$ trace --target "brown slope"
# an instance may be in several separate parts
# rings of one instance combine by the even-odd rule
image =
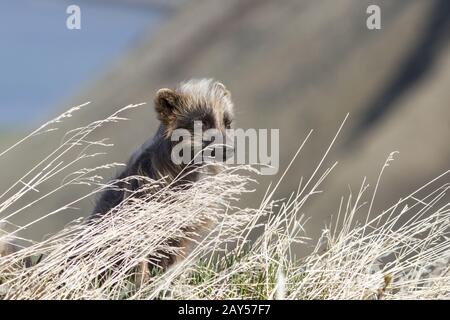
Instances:
[[[374,32],[365,28],[365,8],[374,1],[345,0],[339,1],[256,1],[193,1],[176,14],[151,37],[146,38],[101,76],[81,90],[65,107],[88,101],[94,101],[89,110],[74,116],[69,122],[76,126],[94,119],[103,118],[119,107],[131,103],[145,101],[151,104],[131,114],[132,121],[118,127],[108,126],[97,135],[110,137],[116,146],[108,159],[97,159],[88,164],[93,165],[108,161],[125,161],[131,151],[153,133],[157,126],[151,105],[154,92],[160,87],[173,85],[178,81],[194,77],[214,77],[224,82],[232,92],[237,106],[237,122],[240,127],[281,128],[281,169],[287,164],[309,129],[316,129],[312,140],[278,194],[282,197],[295,187],[301,175],[309,175],[346,113],[351,112],[350,120],[334,150],[340,150],[352,133],[352,129],[362,119],[371,100],[383,91],[386,83],[398,72],[398,67],[416,46],[429,19],[435,1],[377,1],[383,9],[383,30]],[[10,155],[1,185],[8,183],[30,166],[30,151],[44,153],[58,140],[38,138],[32,148],[26,148]],[[77,196],[78,190],[73,190],[34,207],[30,214],[24,214],[19,223],[40,215],[51,207],[57,207]],[[37,237],[55,228],[52,224],[42,224],[40,233],[29,232],[25,235]],[[53,220],[58,227],[80,213],[71,213]],[[87,214],[93,205],[88,201],[80,205],[81,213]],[[255,204],[261,195],[261,190],[246,202]],[[261,182],[262,186],[276,177],[266,177]],[[341,153],[332,153],[329,158],[335,160]],[[45,185],[41,191],[49,190],[53,185]]]

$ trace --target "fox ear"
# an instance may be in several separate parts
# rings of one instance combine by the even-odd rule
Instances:
[[[155,109],[157,113],[159,120],[166,124],[170,123],[175,117],[175,112],[180,99],[180,96],[173,90],[166,88],[158,90],[154,101],[155,105]]]
[[[231,94],[229,90],[227,89],[223,83],[216,81],[213,86],[215,87],[213,88],[223,96],[221,97],[230,97],[231,99]]]

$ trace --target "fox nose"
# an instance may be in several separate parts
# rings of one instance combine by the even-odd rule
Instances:
[[[222,146],[210,144],[209,143],[208,147],[212,148],[210,153],[211,157],[212,158],[213,158],[217,161],[225,161],[234,156],[234,148],[226,145]]]
[[[217,161],[225,161],[232,157],[234,154],[234,148],[230,147],[232,146],[225,146],[227,145],[220,147],[221,149],[220,151],[221,155],[219,154],[217,154],[217,158],[216,155],[216,147],[212,152],[212,157],[216,158]],[[219,158],[220,156],[220,160]]]
[[[224,145],[226,146],[223,146],[223,161],[225,161],[233,157],[234,155],[234,147],[228,145]]]

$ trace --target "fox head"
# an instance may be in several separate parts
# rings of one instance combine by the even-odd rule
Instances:
[[[180,84],[176,89],[169,89],[165,88],[158,91],[155,98],[155,107],[159,121],[160,120],[164,138],[172,141],[174,145],[179,143],[178,139],[171,140],[173,134],[177,132],[188,132],[193,139],[182,142],[185,143],[190,143],[193,148],[200,142],[203,149],[213,145],[215,139],[204,139],[204,132],[214,132],[214,136],[221,135],[223,139],[219,143],[223,144],[226,139],[226,130],[231,128],[233,121],[233,111],[234,107],[230,93],[222,83],[213,81],[212,79],[195,79]],[[223,146],[223,159],[225,159],[227,151]],[[214,150],[212,150],[210,155],[214,156]],[[199,133],[203,136],[198,138]],[[201,131],[197,130],[200,126]]]

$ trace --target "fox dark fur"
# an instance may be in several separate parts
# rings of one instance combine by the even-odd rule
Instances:
[[[172,149],[176,142],[172,142],[170,138],[173,131],[180,128],[187,129],[192,133],[195,121],[202,121],[204,129],[216,129],[223,132],[231,126],[233,118],[233,106],[230,93],[223,84],[209,79],[193,80],[182,83],[175,89],[161,89],[157,92],[154,102],[155,108],[160,124],[156,134],[139,148],[130,158],[126,167],[114,180],[119,180],[118,188],[105,190],[101,195],[90,218],[90,221],[109,212],[123,201],[125,197],[142,186],[140,181],[134,180],[127,184],[119,182],[122,179],[133,176],[144,176],[156,180],[166,177],[171,181],[183,170],[184,181],[192,182],[197,181],[200,174],[194,170],[195,166],[178,165],[173,163],[171,157]],[[174,256],[167,256],[167,259],[160,259],[156,264],[164,269],[173,264],[179,258]],[[173,240],[168,244],[181,247],[185,245],[182,240]],[[177,185],[184,182],[177,181]]]

